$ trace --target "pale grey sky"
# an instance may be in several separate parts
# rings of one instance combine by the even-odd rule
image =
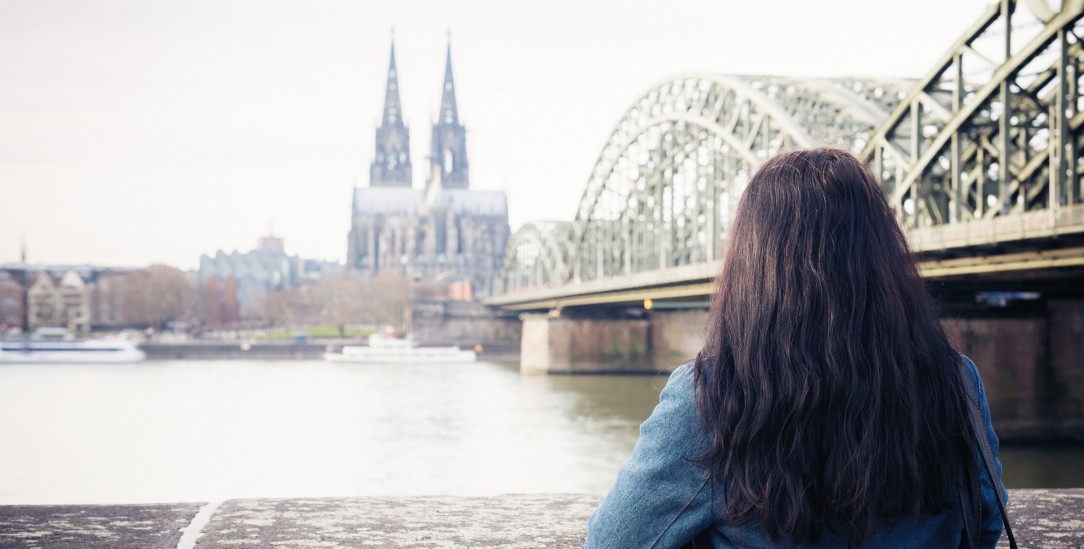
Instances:
[[[26,235],[30,262],[136,265],[164,262],[188,269],[217,248],[248,250],[271,223],[291,253],[318,258],[344,260],[353,184],[366,185],[376,123],[382,107],[390,28],[394,26],[404,114],[411,127],[415,185],[422,185],[430,116],[439,103],[447,31],[452,33],[453,60],[461,118],[467,127],[472,188],[507,190],[513,228],[527,219],[571,219],[597,152],[626,107],[656,80],[681,72],[834,76],[921,76],[984,10],[984,0],[810,0],[618,2],[552,0],[526,1],[176,1],[0,0],[0,263],[18,260],[21,235]]]

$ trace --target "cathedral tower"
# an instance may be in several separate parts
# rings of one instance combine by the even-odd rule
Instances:
[[[412,187],[412,172],[409,151],[409,129],[403,122],[397,74],[394,45],[392,41],[382,121],[376,131],[375,155],[370,168],[370,187]]]
[[[439,117],[432,127],[431,148],[429,157],[430,169],[427,181],[427,188],[436,183],[446,189],[469,189],[468,164],[466,149],[466,129],[459,121],[451,61],[450,40],[447,51],[445,71]]]

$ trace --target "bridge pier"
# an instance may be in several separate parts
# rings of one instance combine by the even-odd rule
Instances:
[[[638,373],[652,373],[671,370],[695,356],[702,344],[702,331],[708,312],[701,310],[677,310],[673,311],[652,311],[640,317],[582,317],[553,314],[527,314],[522,316],[521,372],[533,374]]]
[[[943,324],[960,351],[972,358],[978,367],[983,378],[993,418],[1002,437],[1012,439],[1084,439],[1084,351],[1084,300],[1050,300],[1042,310],[1021,314],[1007,312],[994,316],[944,319]]]

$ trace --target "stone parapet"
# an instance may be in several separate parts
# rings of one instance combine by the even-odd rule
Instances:
[[[225,502],[151,505],[24,506],[0,506],[0,547],[53,548],[120,547],[204,548],[232,546],[273,547],[487,547],[548,548],[582,547],[586,520],[601,498],[593,495],[547,494],[485,497],[368,497],[312,499],[238,499]],[[1068,548],[1084,546],[1084,489],[1010,490],[1009,507],[1020,547]]]

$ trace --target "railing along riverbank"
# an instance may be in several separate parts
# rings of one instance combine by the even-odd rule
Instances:
[[[492,497],[371,497],[295,499],[242,499],[205,503],[118,505],[0,506],[0,547],[118,547],[197,548],[231,546],[338,547],[500,547],[535,548],[582,547],[586,520],[601,498],[591,495],[554,494],[546,495],[508,495]],[[1010,490],[1009,510],[1020,547],[1066,548],[1084,546],[1084,488],[1048,490]]]

